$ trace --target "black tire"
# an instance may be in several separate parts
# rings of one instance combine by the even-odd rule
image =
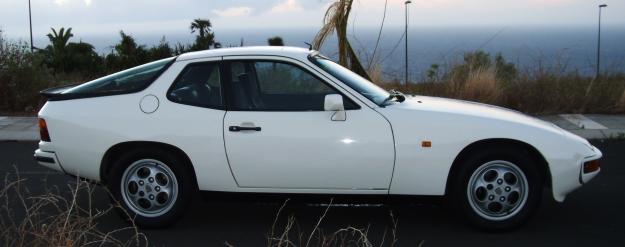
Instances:
[[[451,184],[451,205],[454,211],[460,214],[472,225],[487,231],[501,231],[512,230],[521,226],[531,217],[539,205],[542,197],[543,185],[543,179],[535,161],[526,150],[502,147],[493,147],[468,156],[459,163]],[[526,192],[527,196],[524,203],[522,193],[516,193],[516,197],[511,193],[502,191],[510,191],[507,181],[496,176],[491,183],[479,183],[489,181],[494,174],[501,174],[511,173],[510,179],[516,174],[520,177],[515,184],[517,189],[523,186],[522,176],[525,176],[527,183]],[[520,173],[508,172],[504,169],[519,170]],[[475,186],[470,182],[479,180]],[[512,202],[517,202],[516,206],[511,206]],[[505,207],[514,207],[506,211]],[[495,212],[503,215],[498,217]],[[467,190],[471,185],[471,191]],[[495,170],[494,173],[488,169]]]
[[[110,174],[108,186],[114,198],[124,208],[119,210],[121,215],[128,220],[133,220],[136,225],[143,228],[159,228],[169,226],[178,220],[183,214],[197,190],[193,173],[189,169],[182,159],[165,150],[157,149],[137,149],[129,152],[116,160]],[[153,203],[148,205],[156,206],[159,199],[166,198],[163,200],[168,206],[154,214],[139,211],[142,204],[135,201],[130,196],[126,196],[126,201],[124,195],[131,195],[129,185],[122,187],[122,180],[126,171],[131,171],[131,166],[136,167],[140,164],[149,164],[149,162],[154,162],[155,167],[162,170],[151,170],[151,173],[140,182],[144,184],[143,186],[136,184],[140,189],[133,195],[138,196],[140,192],[143,192],[138,200],[144,200]],[[165,194],[166,186],[171,186],[169,196],[176,186],[175,197],[161,196],[161,194]],[[173,177],[166,176],[163,180],[163,173],[173,172]],[[159,181],[163,181],[162,192]],[[149,176],[156,172],[156,176]],[[135,173],[139,174],[138,169]],[[170,169],[166,172],[162,172],[168,169]]]

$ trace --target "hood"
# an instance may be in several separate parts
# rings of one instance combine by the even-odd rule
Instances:
[[[497,106],[461,100],[424,96],[416,96],[414,97],[407,97],[405,101],[401,103],[397,103],[387,106],[388,108],[421,111],[433,113],[457,115],[460,117],[465,117],[485,119],[495,122],[503,122],[530,126],[548,130],[562,134],[569,135],[570,133],[562,129],[556,125],[525,114],[520,112]],[[575,136],[576,139],[583,139],[583,138]]]

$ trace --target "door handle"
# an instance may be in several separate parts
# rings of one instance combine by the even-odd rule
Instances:
[[[229,126],[229,131],[233,132],[244,131],[251,131],[249,130],[256,131],[261,131],[261,127],[255,127],[237,126]]]

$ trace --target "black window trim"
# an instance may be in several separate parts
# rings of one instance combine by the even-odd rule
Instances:
[[[210,61],[204,61],[188,63],[178,74],[169,87],[166,93],[166,97],[170,102],[178,104],[204,108],[208,109],[221,110],[226,110],[226,106],[229,105],[228,98],[226,93],[225,86],[226,82],[224,82],[224,65],[221,60],[214,60]],[[201,104],[197,104],[185,102],[179,102],[175,100],[170,97],[170,93],[174,90],[174,87],[179,80],[182,76],[191,66],[202,65],[205,64],[217,64],[220,75],[219,76],[219,80],[221,85],[220,90],[221,96],[221,105],[218,107]]]
[[[152,85],[164,72],[168,70],[171,65],[176,62],[178,56],[176,56],[156,73],[145,86],[132,90],[112,92],[94,93],[72,93],[64,94],[61,92],[51,95],[43,95],[48,97],[48,101],[59,101],[76,99],[91,98],[109,96],[121,95],[132,94],[137,93],[143,91]],[[75,84],[75,86],[82,85],[80,84]],[[45,93],[46,89],[41,94]],[[69,90],[70,88],[66,89]]]
[[[306,72],[335,91],[344,98],[350,100],[356,107],[353,109],[346,109],[346,111],[352,111],[361,110],[362,106],[358,102],[361,100],[355,100],[336,88],[327,81],[316,74],[320,73],[312,68],[308,69],[294,62],[280,59],[260,58],[250,58],[255,56],[264,57],[278,57],[292,60],[293,58],[283,56],[261,55],[243,55],[249,58],[235,58],[238,57],[233,55],[231,56],[224,56],[222,60],[220,60],[228,73],[224,82],[226,90],[226,98],[229,99],[232,95],[232,79],[230,74],[231,70],[231,63],[236,62],[278,62],[294,66]],[[230,100],[226,100],[226,111],[251,112],[325,112],[322,110],[285,110],[249,109],[234,109]],[[318,72],[314,74],[312,71]],[[307,64],[306,67],[310,67]]]

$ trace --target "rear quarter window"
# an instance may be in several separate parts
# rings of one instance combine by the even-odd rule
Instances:
[[[63,94],[70,95],[107,95],[131,93],[140,91],[146,88],[164,72],[167,68],[175,59],[175,57],[160,60],[129,69],[103,77],[80,85],[63,92]]]

